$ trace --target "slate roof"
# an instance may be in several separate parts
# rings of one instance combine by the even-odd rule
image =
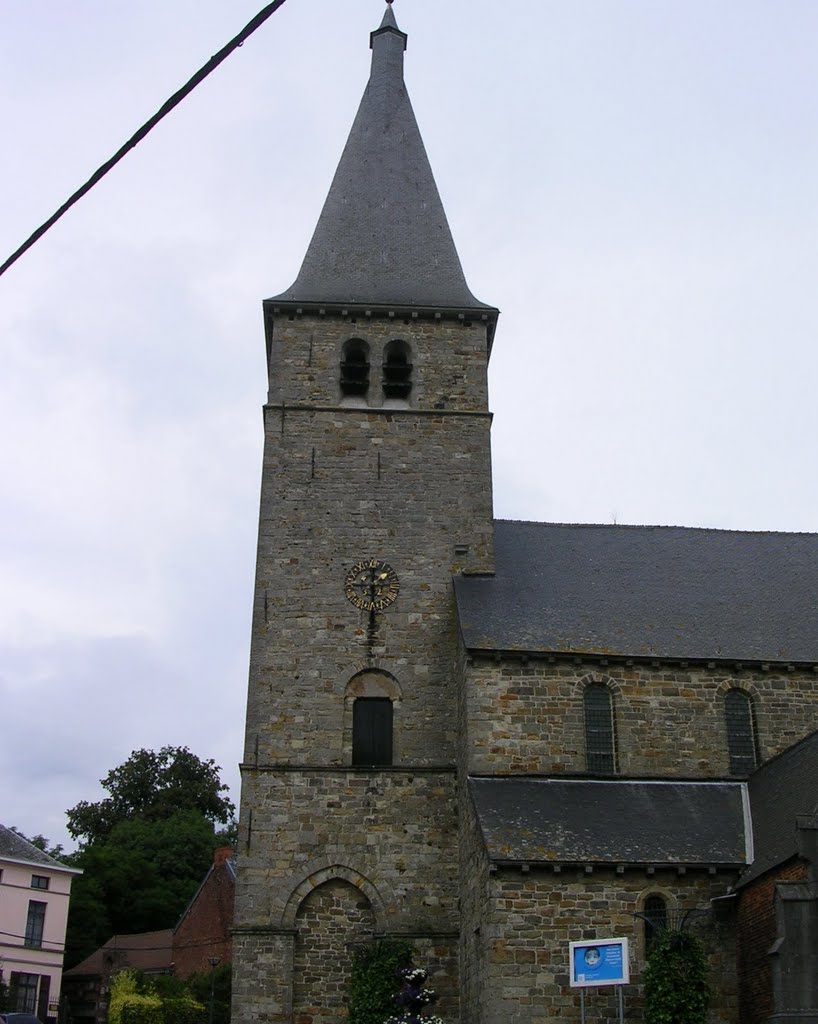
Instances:
[[[77,869],[71,868],[40,850],[5,826],[0,825],[0,857],[15,861],[20,861],[25,863],[78,874],[83,873]]]
[[[739,885],[744,886],[761,875],[795,856],[797,852],[797,837],[796,820],[798,816],[818,814],[818,732],[814,732],[761,766],[749,777],[748,786],[753,825],[754,860],[740,880]]]
[[[432,309],[495,310],[476,299],[469,291],[403,79],[403,60],[407,37],[398,28],[390,6],[379,29],[371,37],[373,53],[370,78],[298,278],[289,289],[267,302],[392,305]]]
[[[79,964],[63,973],[65,977],[96,976],[110,973],[112,969],[120,970],[126,967],[131,967],[148,972],[169,972],[173,961],[172,941],[173,928],[142,933],[113,935],[107,942]]]
[[[462,632],[466,648],[504,651],[567,652],[677,658],[772,662],[818,662],[818,534],[761,533],[667,527],[568,525],[499,521],[495,523],[496,576],[490,577],[457,577],[454,582]]]
[[[745,865],[746,853],[743,782],[667,782],[509,778],[470,778],[469,786],[489,857],[494,863],[597,863],[703,865]]]

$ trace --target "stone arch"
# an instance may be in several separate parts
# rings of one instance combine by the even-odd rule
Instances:
[[[760,696],[757,688],[751,680],[734,677],[727,677],[720,682],[715,692],[717,699],[723,699],[728,691],[735,689],[744,691],[754,702],[757,705]]]
[[[355,948],[371,943],[375,935],[377,924],[372,902],[362,888],[345,875],[349,871],[338,865],[338,870],[312,885],[299,901],[293,920],[295,935],[293,959],[293,1021],[297,1024],[342,1024],[346,1020],[348,992]]]
[[[357,673],[350,678],[345,689],[345,698],[370,697],[383,696],[399,702],[402,698],[402,690],[396,678],[384,670],[367,668]]]
[[[282,928],[290,930],[295,929],[297,914],[302,904],[312,891],[327,882],[335,879],[345,881],[363,893],[372,908],[375,924],[375,930],[379,931],[383,930],[386,918],[386,907],[380,893],[373,883],[359,872],[345,865],[334,863],[315,869],[299,882],[291,891],[282,912]]]
[[[401,724],[402,690],[397,678],[382,669],[364,668],[353,675],[347,682],[344,693],[342,729],[342,755],[344,764],[352,765],[353,727],[353,710],[355,702],[358,698],[388,698],[392,703],[393,724],[392,764],[400,764],[402,757],[402,733]]]
[[[592,671],[587,673],[577,680],[575,687],[575,695],[581,698],[585,689],[592,684],[601,684],[607,686],[615,697],[621,698],[622,694],[621,683],[610,675],[596,671]]]

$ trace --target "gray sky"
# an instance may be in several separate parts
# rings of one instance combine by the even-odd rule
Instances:
[[[407,82],[472,292],[503,310],[490,371],[496,515],[509,518],[572,522],[651,523],[761,530],[816,531],[818,480],[814,471],[818,206],[818,7],[813,0],[542,0],[397,0],[394,12],[409,37]],[[381,0],[291,0],[0,281],[2,526],[0,537],[0,695],[2,718],[0,821],[62,840],[65,808],[102,794],[96,781],[135,748],[180,744],[221,764],[238,800],[265,387],[261,300],[286,288],[296,276],[369,72],[368,34],[383,16]],[[263,0],[25,0],[0,0],[0,89],[3,135],[1,261],[178,87],[261,8]]]

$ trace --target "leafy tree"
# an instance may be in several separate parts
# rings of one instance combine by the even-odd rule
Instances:
[[[710,993],[707,977],[707,958],[701,941],[688,933],[667,930],[661,933],[652,946],[648,959],[645,974],[646,1024],[706,1024]]]
[[[83,801],[68,812],[70,833],[85,840],[70,862],[84,871],[73,883],[66,940],[66,966],[74,966],[115,934],[157,930],[174,926],[212,863],[213,849],[226,843],[214,824],[233,825],[233,803],[223,795],[226,788],[219,779],[218,768],[212,761],[202,761],[185,748],[165,747],[158,753],[142,750],[134,752],[124,764],[110,772],[102,782],[111,796],[96,804]]]
[[[161,820],[184,810],[196,811],[213,824],[231,825],[236,807],[224,794],[228,787],[220,781],[218,765],[211,759],[203,761],[185,747],[166,746],[157,752],[143,749],[134,751],[124,763],[111,771],[100,782],[110,796],[96,803],[82,801],[67,811],[69,832],[76,839],[82,840],[84,845],[106,840],[116,825],[125,820],[137,817],[149,820]]]

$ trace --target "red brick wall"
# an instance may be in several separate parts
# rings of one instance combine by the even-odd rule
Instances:
[[[225,862],[233,850],[217,850],[213,867],[188,911],[177,927],[173,937],[174,973],[183,979],[195,972],[210,970],[209,957],[218,956],[223,963],[232,961],[232,944],[230,933],[233,923],[235,881]]]
[[[775,883],[781,881],[798,881],[806,878],[806,865],[802,862],[792,862],[764,875],[741,892],[737,915],[739,991],[741,1024],[765,1024],[773,1011],[771,963],[769,952],[777,936],[775,912]]]

